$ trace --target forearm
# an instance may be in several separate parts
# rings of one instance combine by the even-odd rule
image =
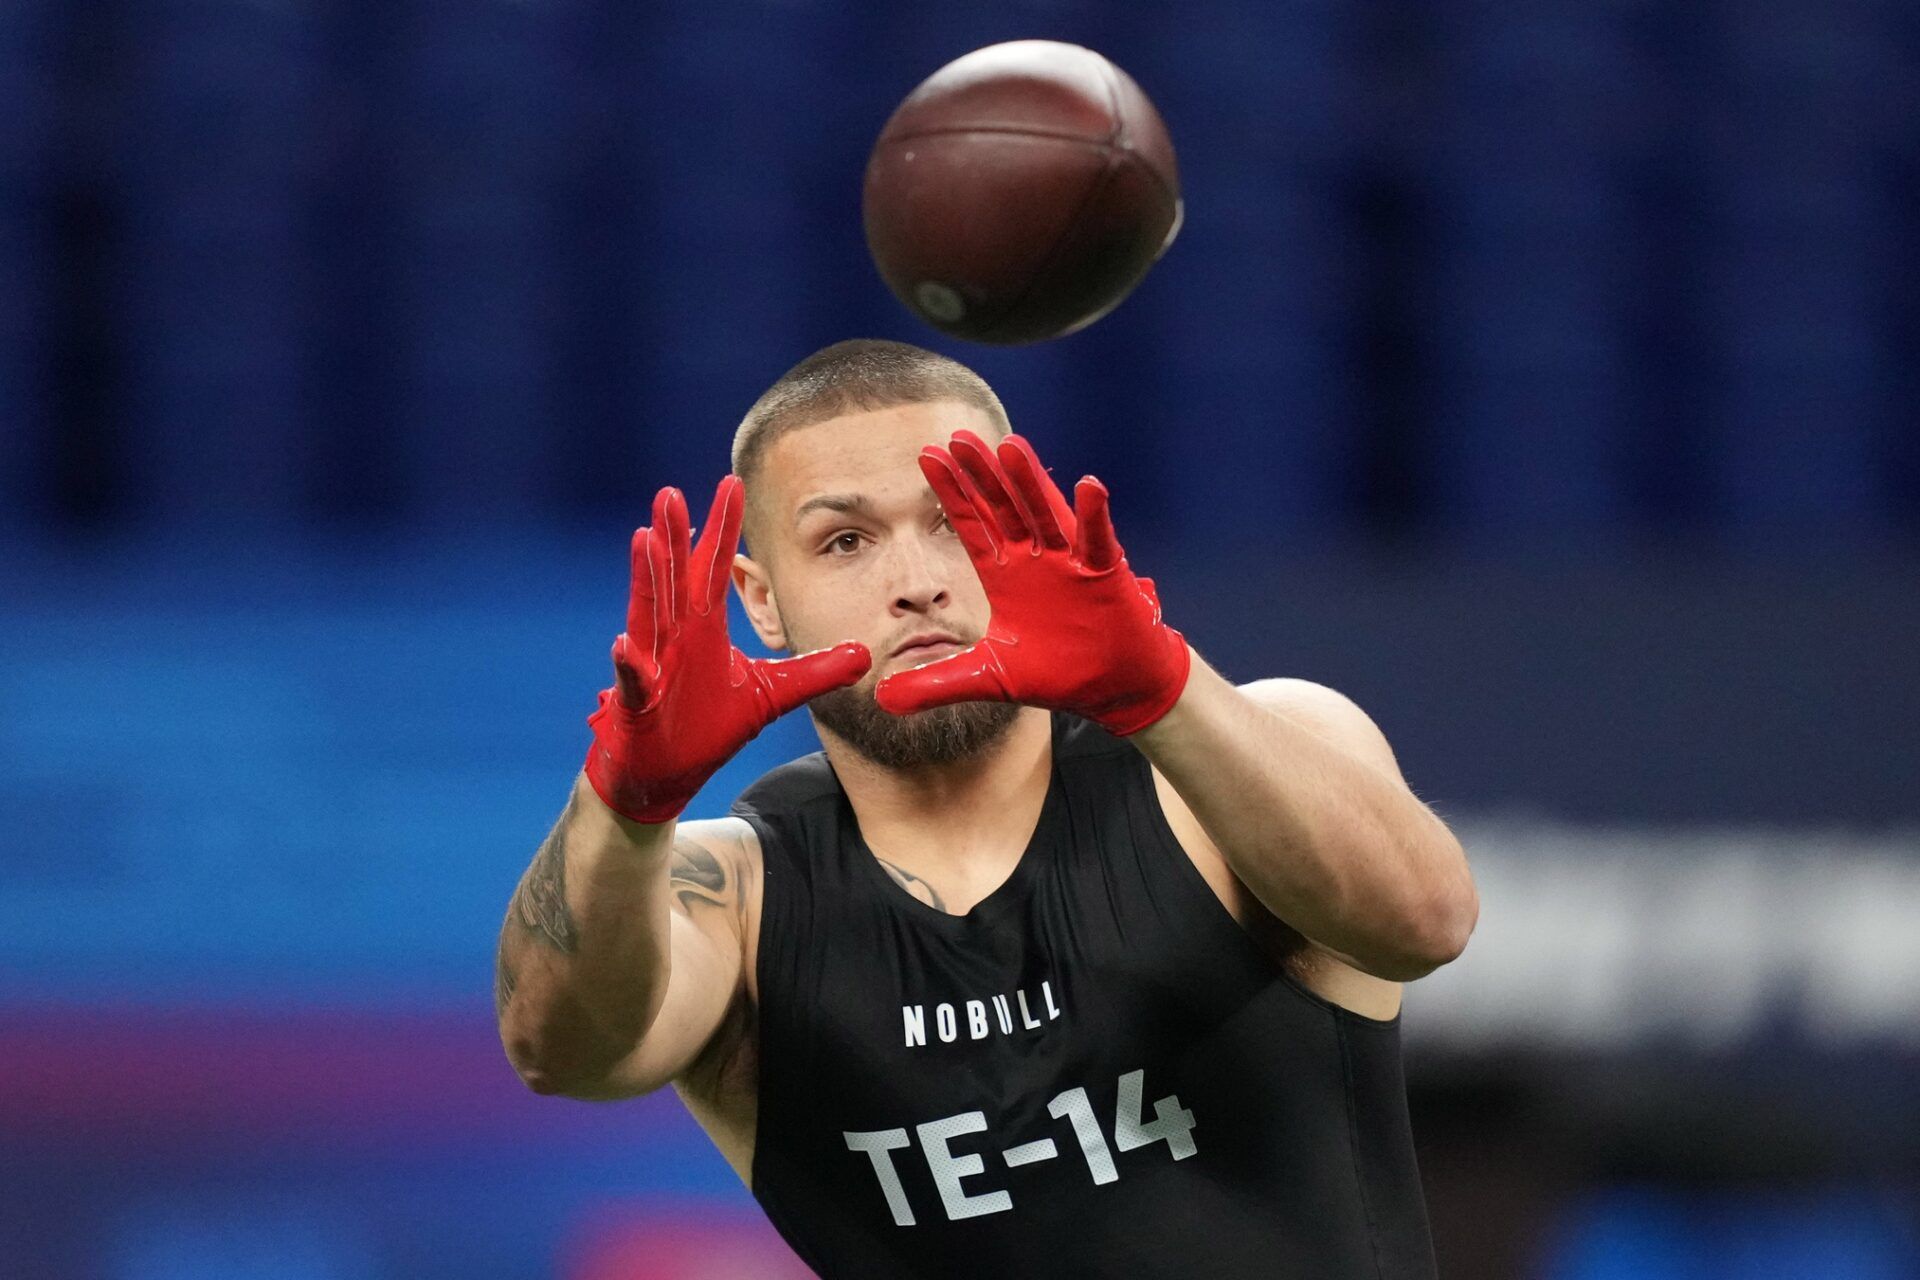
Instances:
[[[1450,960],[1463,946],[1478,908],[1459,844],[1443,824],[1397,777],[1324,737],[1296,718],[1260,705],[1196,657],[1186,688],[1171,712],[1132,738],[1188,805],[1238,877],[1273,914],[1301,933],[1380,977],[1409,981]]]
[[[669,978],[669,864],[675,824],[642,825],[620,817],[600,801],[583,776],[577,778],[569,804],[514,891],[498,943],[495,996],[503,1044],[515,1068],[536,1090],[558,1089],[603,1073],[639,1042],[662,1006]]]

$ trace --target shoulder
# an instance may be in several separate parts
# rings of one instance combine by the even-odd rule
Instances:
[[[836,840],[844,818],[845,794],[824,752],[815,752],[770,769],[740,793],[724,822],[739,823],[755,873],[773,872],[804,879],[810,877],[813,851]]]
[[[802,808],[815,801],[839,794],[839,783],[824,752],[815,752],[780,765],[763,774],[743,791],[732,807],[732,816],[769,817]]]
[[[675,908],[709,932],[721,927],[744,941],[750,935],[749,924],[755,914],[761,876],[761,844],[751,825],[739,817],[681,822],[675,828],[668,875]]]
[[[676,868],[682,856],[698,861],[710,858],[732,868],[759,861],[760,841],[752,825],[741,816],[728,816],[724,818],[682,821],[675,828],[674,843]]]

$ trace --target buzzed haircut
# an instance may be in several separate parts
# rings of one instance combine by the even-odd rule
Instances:
[[[825,347],[796,364],[768,388],[747,412],[736,433],[732,449],[732,471],[745,482],[747,498],[747,541],[752,547],[759,509],[755,499],[754,477],[773,442],[790,431],[846,415],[920,403],[953,401],[976,407],[986,414],[1001,436],[1011,429],[1002,403],[985,380],[967,366],[938,353],[906,343],[877,339],[850,339]]]

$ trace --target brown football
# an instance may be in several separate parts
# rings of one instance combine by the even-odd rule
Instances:
[[[1182,215],[1175,155],[1166,128],[1151,101],[1130,77],[1094,50],[1054,41],[1030,40],[986,46],[947,64],[916,88],[885,123],[866,169],[863,204],[866,239],[880,273],[894,293],[925,322],[953,336],[993,344],[1033,343],[1074,332],[1108,313],[1134,288],[1174,238]]]

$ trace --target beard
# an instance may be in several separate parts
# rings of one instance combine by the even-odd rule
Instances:
[[[1014,724],[1020,709],[1018,703],[981,701],[952,704],[902,716],[891,715],[879,706],[872,686],[864,684],[833,690],[812,699],[807,705],[820,724],[847,742],[853,749],[877,765],[896,770],[953,763],[976,756],[1002,740]]]

